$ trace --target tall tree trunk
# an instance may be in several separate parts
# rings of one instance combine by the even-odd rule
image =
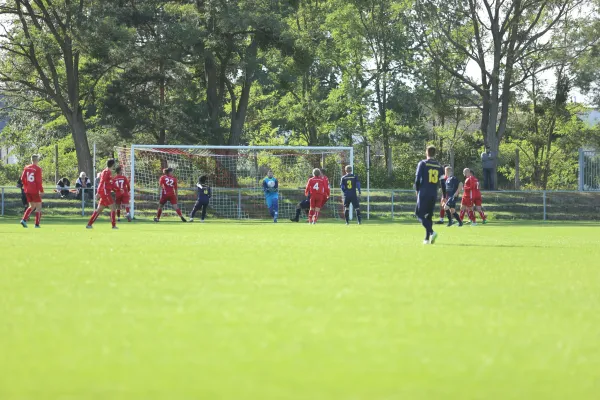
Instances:
[[[78,111],[76,115],[72,115],[69,119],[69,122],[77,156],[78,166],[80,172],[86,172],[86,176],[92,176],[93,172],[93,161],[88,142],[86,125],[81,111]]]
[[[220,121],[221,101],[219,93],[219,79],[217,71],[217,66],[213,54],[207,51],[204,61],[204,66],[206,85],[206,92],[209,126],[209,136],[214,144],[224,144],[224,139],[222,136]]]
[[[160,59],[159,64],[159,113],[159,128],[158,145],[166,145],[166,133],[165,118],[164,114],[165,110],[165,69],[164,60]]]

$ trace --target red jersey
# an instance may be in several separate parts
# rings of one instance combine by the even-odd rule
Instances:
[[[465,180],[464,189],[464,196],[469,198],[472,199],[476,199],[481,198],[481,195],[479,183],[478,179],[474,176],[470,176]]]
[[[114,189],[112,181],[112,174],[111,169],[107,167],[101,172],[99,185],[98,188],[98,194],[103,195],[101,196],[106,196],[110,195],[111,191]]]
[[[21,176],[21,180],[23,184],[23,189],[25,193],[36,194],[44,192],[42,184],[42,170],[39,166],[32,164],[25,166]]]
[[[113,186],[117,189],[122,193],[127,194],[129,194],[130,190],[130,185],[129,181],[126,176],[120,175],[118,175],[113,178],[112,183],[113,181]]]
[[[308,180],[307,185],[305,191],[305,195],[315,196],[324,196],[328,197],[330,192],[329,188],[326,181],[322,177],[313,177]]]
[[[176,190],[177,190],[177,178],[173,176],[162,175],[159,181],[159,185],[161,188],[161,193],[163,196],[166,195],[174,195]]]

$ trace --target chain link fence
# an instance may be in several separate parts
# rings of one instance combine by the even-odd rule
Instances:
[[[482,193],[484,207],[491,220],[569,221],[600,221],[600,192],[556,191],[489,191]],[[371,189],[369,194],[363,191],[360,209],[372,219],[391,220],[414,219],[416,196],[414,190],[377,190]],[[61,197],[61,193],[53,188],[46,190],[43,199],[43,215],[70,216],[89,216],[94,210],[93,189],[84,189],[83,197],[71,192],[65,198]],[[0,216],[9,217],[19,217],[25,208],[20,189],[13,187],[0,187]],[[280,207],[280,217],[285,218],[293,215],[297,201],[302,198],[302,191],[294,191],[281,196],[287,201]],[[329,218],[340,217],[341,204],[328,203],[325,216]],[[189,209],[193,206],[194,196],[190,195],[180,199],[183,210]],[[262,202],[262,196],[258,194],[256,198]],[[243,212],[244,200],[239,205]],[[250,218],[260,218],[264,215],[256,215]],[[217,215],[219,210],[213,210]]]

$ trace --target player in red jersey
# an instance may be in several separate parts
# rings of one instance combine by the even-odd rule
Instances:
[[[27,228],[27,221],[34,210],[35,212],[35,228],[40,228],[42,204],[41,193],[44,192],[42,184],[42,169],[37,165],[39,161],[39,155],[32,155],[31,160],[31,164],[24,167],[21,177],[21,181],[23,184],[23,189],[29,206],[25,211],[22,219],[20,223],[25,228]]]
[[[181,211],[178,205],[177,198],[177,192],[178,188],[177,183],[177,178],[173,176],[173,168],[167,168],[163,170],[163,174],[159,181],[159,185],[161,189],[161,197],[159,202],[159,206],[157,212],[157,216],[154,218],[154,222],[159,222],[160,218],[162,214],[163,206],[168,202],[170,202],[177,214],[181,219],[182,222],[187,222],[183,216]]]
[[[112,196],[112,191],[114,190],[119,191],[113,184],[112,177],[112,170],[115,164],[115,159],[109,159],[106,164],[106,168],[100,173],[99,183],[97,192],[97,196],[99,199],[97,210],[93,213],[86,227],[88,229],[93,229],[93,224],[105,208],[110,207],[110,212],[111,223],[113,229],[119,229],[116,225],[116,216],[115,205]]]
[[[466,211],[472,223],[472,225],[476,225],[476,218],[473,209],[474,206],[479,213],[485,225],[486,221],[486,217],[481,206],[482,206],[482,201],[479,182],[472,172],[469,168],[464,168],[463,173],[466,178],[463,188],[463,193],[460,217],[463,218]]]
[[[123,204],[125,207],[127,220],[131,223],[130,210],[130,184],[128,179],[122,173],[122,167],[118,166],[115,170],[116,175],[113,179],[113,186],[117,189],[115,201],[116,205],[117,221],[120,222],[121,210]]]
[[[472,202],[475,209],[479,214],[482,220],[483,224],[487,224],[487,218],[483,210],[482,203],[482,198],[480,188],[480,184],[473,171],[473,170],[469,169],[470,176],[472,187],[473,185],[472,192]],[[473,216],[474,222],[476,218],[473,212]]]
[[[330,189],[321,175],[321,171],[316,167],[313,171],[313,177],[308,180],[305,190],[305,196],[310,196],[309,223],[315,224],[319,217],[321,207],[322,208],[330,194]]]
[[[321,176],[325,182],[325,184],[329,191],[330,191],[330,186],[328,177],[325,175],[325,171],[322,169],[320,169],[321,173]],[[328,194],[321,208],[325,206],[325,205],[329,199],[329,194]]]

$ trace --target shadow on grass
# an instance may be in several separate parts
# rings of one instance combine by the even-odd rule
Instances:
[[[545,246],[533,244],[532,245],[522,244],[524,245],[514,244],[477,244],[473,243],[465,244],[461,243],[457,244],[448,244],[438,243],[434,246],[447,247],[482,247],[505,248],[547,248],[551,247],[555,248],[558,247],[554,245],[550,246]]]

